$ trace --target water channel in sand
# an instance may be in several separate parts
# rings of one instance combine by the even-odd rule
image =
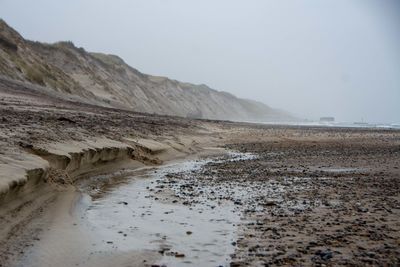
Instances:
[[[157,167],[148,167],[132,171],[126,177],[114,179],[119,173],[105,177],[95,177],[80,184],[82,191],[90,192],[91,198],[87,193],[65,195],[66,201],[53,212],[39,241],[26,250],[20,266],[51,266],[55,265],[74,266],[143,266],[155,264],[162,266],[229,266],[230,256],[235,250],[236,233],[241,214],[235,208],[233,203],[228,201],[216,203],[208,199],[187,206],[175,196],[173,191],[161,192],[158,181],[165,179],[166,174],[182,172],[190,173],[199,169],[211,159],[206,160],[188,160]],[[252,159],[253,155],[233,153],[223,160],[233,160]],[[107,186],[101,186],[88,191],[88,186],[97,185],[101,179],[114,180]],[[218,162],[222,159],[212,159]],[[100,180],[93,183],[93,179]]]
[[[221,206],[216,206],[212,209],[203,204],[195,205],[191,207],[172,202],[173,196],[159,196],[151,190],[156,184],[156,180],[163,178],[165,174],[170,173],[195,170],[203,165],[207,161],[186,161],[148,170],[142,174],[133,176],[130,182],[115,188],[99,199],[94,200],[86,212],[87,223],[90,227],[90,231],[103,242],[97,245],[97,249],[126,251],[137,250],[155,250],[164,255],[156,262],[161,265],[174,266],[224,266],[229,263],[230,255],[234,250],[232,243],[236,240],[235,231],[236,225],[240,218],[238,214],[234,212],[234,205],[228,202]]]

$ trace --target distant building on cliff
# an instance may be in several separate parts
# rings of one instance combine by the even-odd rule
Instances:
[[[320,122],[334,122],[335,120],[335,118],[333,117],[320,117]]]

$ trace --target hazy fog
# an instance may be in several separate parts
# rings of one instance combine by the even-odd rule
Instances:
[[[260,100],[271,106],[285,109],[299,116],[312,119],[322,116],[335,116],[338,120],[353,121],[365,120],[375,122],[400,122],[400,1],[336,0],[271,1],[195,0],[70,0],[66,1],[44,0],[0,0],[0,16],[27,38],[47,42],[70,40],[87,50],[118,54],[129,64],[143,72],[195,83],[204,83],[216,89],[230,92],[242,97]]]

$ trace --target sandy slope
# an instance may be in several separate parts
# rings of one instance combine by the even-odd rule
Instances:
[[[77,48],[70,42],[61,42],[54,44],[46,44],[26,40],[0,19],[0,74],[10,78],[33,83],[44,87],[48,90],[61,95],[66,98],[72,98],[77,101],[105,106],[150,113],[173,115],[195,118],[220,119],[225,119],[245,121],[264,121],[287,120],[293,118],[284,112],[271,108],[260,102],[238,98],[231,94],[212,89],[205,85],[197,85],[181,82],[164,77],[158,77],[144,74],[128,65],[120,58],[116,56],[97,53],[90,53],[81,48]]]

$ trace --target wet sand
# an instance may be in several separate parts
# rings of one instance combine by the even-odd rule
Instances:
[[[31,241],[24,247],[17,247],[23,253],[13,262],[13,266],[49,266],[62,262],[64,266],[207,266],[313,265],[318,266],[357,265],[398,265],[400,257],[400,202],[399,165],[400,141],[398,132],[319,129],[283,129],[279,127],[249,131],[257,136],[264,131],[268,133],[261,141],[251,142],[252,135],[244,142],[239,142],[244,129],[238,130],[230,144],[223,145],[228,153],[212,156],[205,155],[194,161],[190,159],[160,167],[147,167],[137,170],[119,172],[83,179],[68,190],[64,189],[40,216],[30,221],[24,231],[25,241],[30,237]]]
[[[295,134],[287,138],[263,140],[252,142],[229,144],[226,148],[247,153],[253,153],[256,158],[234,161],[210,162],[197,172],[169,176],[167,182],[161,182],[173,188],[178,184],[181,198],[190,203],[200,203],[207,199],[214,199],[234,203],[242,218],[238,231],[236,250],[232,255],[231,266],[278,266],[282,265],[297,266],[341,266],[345,265],[356,266],[374,265],[383,266],[395,266],[400,264],[400,149],[398,133],[364,131],[361,135],[357,130],[299,129],[285,132]]]

